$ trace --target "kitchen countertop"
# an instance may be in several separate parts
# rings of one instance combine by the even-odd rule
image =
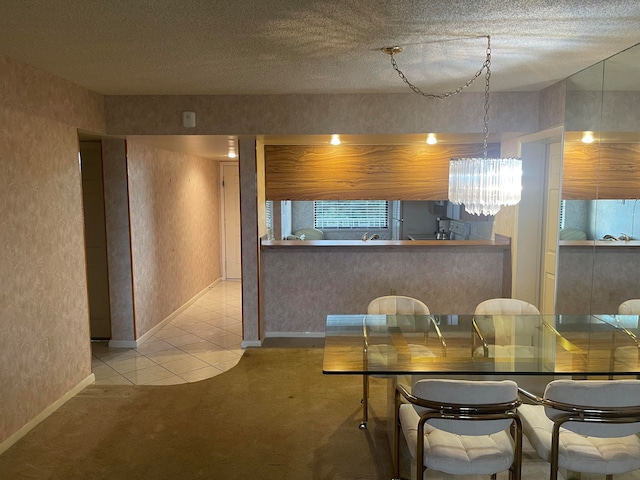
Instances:
[[[640,241],[636,240],[626,241],[619,241],[597,240],[559,240],[559,246],[584,247],[640,247]]]
[[[415,241],[422,240],[435,240],[437,239],[435,234],[412,234],[408,235],[409,240]]]
[[[486,240],[463,240],[459,241],[453,240],[372,240],[365,241],[359,240],[315,240],[311,241],[305,240],[269,240],[261,239],[261,248],[265,249],[278,248],[363,248],[371,249],[373,248],[396,249],[418,248],[433,247],[439,248],[454,247],[476,247],[507,248],[511,247],[508,239]]]

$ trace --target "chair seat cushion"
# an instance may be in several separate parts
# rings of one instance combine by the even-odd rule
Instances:
[[[604,438],[583,436],[561,428],[560,434],[559,455],[558,463],[559,467],[578,472],[602,474],[618,474],[640,469],[640,439],[636,435],[614,438]],[[518,409],[523,425],[523,432],[541,458],[546,461],[550,461],[551,441],[553,422],[547,417],[543,406],[522,404]]]
[[[426,423],[425,428],[424,463],[428,469],[432,469],[454,475],[483,474],[489,475],[507,470],[513,462],[514,454],[514,442],[508,431],[502,431],[489,435],[458,435],[439,430]],[[417,427],[419,420],[419,416],[413,405],[405,404],[400,406],[399,416],[404,434],[411,456],[415,460],[417,452]]]
[[[489,358],[507,358],[509,359],[514,357],[519,358],[533,358],[534,354],[534,347],[522,345],[488,345],[488,350]],[[480,357],[484,356],[484,351],[483,347],[478,347],[474,352],[474,357]]]
[[[624,347],[619,347],[614,350],[614,356],[616,363],[620,363],[623,368],[622,372],[623,371],[629,368],[624,368],[628,365],[637,365],[640,355],[638,347],[634,346],[622,346]]]

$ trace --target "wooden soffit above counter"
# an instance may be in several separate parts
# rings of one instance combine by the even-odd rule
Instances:
[[[265,170],[266,200],[287,200],[447,200],[449,163],[452,157],[483,157],[483,144],[407,145],[342,145],[335,146],[265,145]],[[488,155],[495,156],[499,154],[499,144],[489,144]]]
[[[564,147],[562,183],[562,197],[569,200],[582,199],[586,200],[599,199],[631,199],[640,198],[640,143],[595,143],[591,144],[577,143],[566,143]]]

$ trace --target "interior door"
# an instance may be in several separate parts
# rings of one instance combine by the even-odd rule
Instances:
[[[226,163],[222,165],[223,212],[224,246],[224,275],[226,279],[241,279],[241,245],[240,204],[239,167],[237,163]]]
[[[561,173],[562,169],[562,145],[559,141],[548,146],[548,183],[546,203],[546,219],[543,256],[542,290],[541,313],[546,314],[554,314],[555,309],[556,275],[559,224]]]

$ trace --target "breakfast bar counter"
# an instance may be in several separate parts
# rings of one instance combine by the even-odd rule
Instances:
[[[350,249],[357,248],[359,249],[364,248],[371,249],[382,248],[386,250],[391,249],[422,249],[426,247],[434,247],[438,248],[449,247],[476,247],[506,249],[510,249],[510,242],[506,239],[499,239],[494,241],[488,240],[366,240],[368,241],[357,240],[261,240],[261,249],[290,248],[346,248]]]
[[[330,240],[308,241],[304,240],[262,241],[260,252],[260,277],[261,325],[263,336],[324,336],[326,315],[339,313],[345,314],[362,312],[373,298],[386,295],[403,295],[421,299],[433,311],[445,313],[472,313],[478,303],[489,298],[511,296],[511,247],[508,238],[496,241],[481,241],[423,240],[419,241],[353,240]]]

